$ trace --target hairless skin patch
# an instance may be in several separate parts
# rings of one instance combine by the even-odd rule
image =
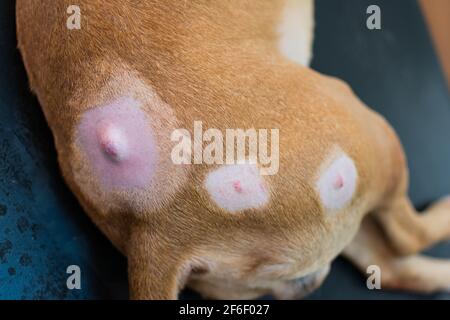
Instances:
[[[83,115],[77,131],[78,145],[87,157],[88,162],[104,187],[108,189],[123,189],[142,188],[149,184],[154,174],[157,160],[157,150],[153,135],[146,115],[139,107],[139,103],[132,98],[124,97],[105,105],[89,110]]]
[[[357,170],[353,161],[353,160],[344,154],[339,157],[330,164],[322,174],[317,183],[317,188],[323,205],[328,209],[341,209],[347,205],[355,193],[357,180]]]
[[[278,27],[278,32],[280,36],[279,43],[279,51],[286,57],[302,65],[308,66],[311,59],[312,41],[313,26],[314,22],[313,18],[314,14],[313,9],[313,0],[306,1],[304,0],[286,0],[285,6],[282,13],[281,22]]]
[[[235,212],[247,209],[258,208],[262,207],[269,201],[269,194],[264,181],[256,165],[246,164],[238,164],[234,165],[226,165],[210,173],[207,177],[205,183],[205,187],[214,202],[220,207],[230,212]]]

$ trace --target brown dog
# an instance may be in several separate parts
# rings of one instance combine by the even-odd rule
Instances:
[[[175,299],[180,289],[186,284],[209,298],[253,298],[270,293],[279,298],[298,298],[320,285],[328,271],[330,262],[343,251],[362,271],[374,263],[382,269],[382,286],[427,292],[450,289],[450,263],[416,255],[419,251],[450,236],[450,200],[441,201],[421,216],[416,213],[407,196],[408,173],[402,149],[395,134],[384,119],[366,107],[343,82],[317,73],[299,64],[309,61],[312,23],[312,2],[308,0],[165,1],[77,0],[83,16],[81,30],[69,30],[66,26],[68,0],[17,0],[18,38],[32,88],[38,97],[54,135],[60,165],[66,181],[94,222],[128,258],[131,297],[139,299]],[[275,170],[263,173],[261,164],[237,158],[236,162],[188,164],[186,153],[179,162],[174,160],[175,141],[188,141],[198,121],[206,128],[216,128],[215,134],[233,128],[279,129],[279,136],[271,135],[273,159],[279,156]],[[202,147],[208,139],[194,139],[194,145]],[[244,153],[250,157],[251,147],[247,145]]]

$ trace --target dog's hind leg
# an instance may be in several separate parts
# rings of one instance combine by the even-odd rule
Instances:
[[[450,198],[445,198],[433,205],[423,213],[421,215],[416,211],[408,198],[404,196],[391,201],[389,205],[377,210],[373,213],[374,217],[380,224],[393,249],[399,254],[406,255],[417,253],[441,241],[450,239]]]
[[[380,268],[381,284],[382,288],[414,291],[422,293],[429,293],[450,290],[450,260],[438,259],[417,255],[403,256],[397,253],[395,249],[391,248],[388,240],[383,233],[383,231],[371,215],[365,218],[357,235],[350,245],[344,250],[343,254],[347,258],[365,274],[367,269],[370,265],[375,265]]]

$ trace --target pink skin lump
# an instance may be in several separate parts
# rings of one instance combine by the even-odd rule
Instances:
[[[351,200],[356,190],[358,174],[353,160],[346,155],[342,155],[331,163],[327,169],[322,174],[317,183],[317,188],[323,204],[327,209],[333,209],[331,210],[341,209],[347,205]]]
[[[102,151],[112,160],[118,162],[122,162],[126,160],[129,154],[128,149],[128,142],[127,138],[121,129],[121,128],[114,124],[106,121],[106,122],[99,125],[98,130],[98,140],[100,144]]]
[[[88,110],[82,116],[77,132],[77,141],[80,148],[85,154],[88,162],[94,173],[98,178],[105,189],[123,189],[144,188],[150,183],[155,171],[157,162],[157,148],[149,121],[146,114],[141,110],[137,101],[131,98],[123,97],[105,105]]]
[[[254,165],[246,164],[236,164],[223,166],[209,173],[205,181],[205,187],[214,203],[221,208],[230,212],[236,212],[248,209],[255,209],[263,207],[269,202],[269,194],[262,177],[259,172],[258,168]]]

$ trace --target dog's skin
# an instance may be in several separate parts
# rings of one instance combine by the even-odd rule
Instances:
[[[430,292],[450,289],[450,263],[416,255],[419,251],[450,236],[450,201],[443,200],[419,216],[407,197],[408,178],[406,161],[398,138],[383,118],[365,106],[343,81],[322,75],[299,64],[310,59],[312,20],[312,2],[308,0],[165,1],[77,0],[82,12],[82,30],[66,29],[67,9],[72,3],[68,0],[17,0],[18,38],[32,89],[37,95],[54,135],[60,165],[66,181],[94,222],[128,258],[131,299],[174,299],[186,284],[209,298],[254,298],[266,294],[285,299],[299,298],[320,285],[328,272],[330,262],[342,252],[363,271],[372,263],[381,266],[383,287]],[[171,159],[171,133],[178,128],[192,129],[195,120],[201,120],[207,128],[279,128],[280,169],[276,175],[261,176],[248,165],[175,165]],[[280,32],[289,27],[289,13],[301,10],[303,33],[299,32],[299,42],[290,49],[280,44]],[[244,186],[235,185],[236,194],[225,195],[225,205],[213,198],[221,196],[213,187],[232,188],[210,174],[216,172],[231,176]],[[247,190],[247,180],[258,186]],[[235,195],[244,192],[251,196]]]

